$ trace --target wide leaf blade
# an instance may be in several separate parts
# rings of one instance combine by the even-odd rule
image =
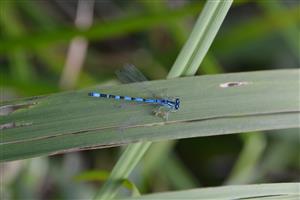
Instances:
[[[34,98],[3,103],[0,110],[18,105],[15,111],[0,118],[1,135],[0,154],[0,161],[20,159],[36,156],[93,148],[102,148],[140,141],[153,141],[235,133],[251,131],[290,128],[299,127],[299,70],[278,70],[276,71],[268,71],[191,77],[168,80],[153,81],[108,87],[100,87]],[[158,93],[166,90],[169,96],[178,96],[181,100],[181,109],[176,113],[170,113],[169,120],[165,121],[159,117],[154,116],[152,112],[153,106],[105,99],[93,98],[86,95],[90,91],[98,91],[111,94],[147,97],[146,87]]]

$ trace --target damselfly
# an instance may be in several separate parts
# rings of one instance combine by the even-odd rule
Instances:
[[[180,99],[178,98],[146,98],[138,97],[122,96],[118,95],[106,94],[98,92],[91,92],[87,94],[92,97],[105,98],[113,99],[118,100],[132,101],[134,102],[150,104],[158,105],[159,107],[158,109],[154,111],[154,114],[157,115],[161,116],[166,119],[168,119],[168,114],[169,112],[173,112],[178,110],[180,106]],[[143,81],[147,80],[139,70],[132,65],[125,65],[123,69],[117,72],[117,75],[122,82],[136,82]]]

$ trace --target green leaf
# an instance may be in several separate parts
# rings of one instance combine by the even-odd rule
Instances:
[[[215,135],[264,130],[299,127],[299,96],[298,91],[300,70],[277,70],[267,71],[191,77],[168,80],[154,81],[107,87],[98,87],[83,90],[17,100],[3,103],[0,109],[2,115],[11,109],[16,110],[0,118],[1,137],[0,150],[0,161],[22,159],[37,156],[96,148],[103,148],[141,141],[157,141],[173,139]],[[169,96],[178,96],[181,101],[180,110],[176,113],[171,113],[167,122],[152,114],[153,106],[107,99],[102,99],[89,97],[87,93],[94,90],[110,94],[148,97],[145,87],[159,94],[163,90],[167,90]],[[239,82],[245,83],[239,86],[224,88],[224,83],[232,83]]]
[[[258,132],[254,132],[250,133],[246,134],[248,135],[243,135],[242,140],[243,138],[244,142],[243,148],[230,174],[228,179],[226,180],[226,184],[242,184],[249,183],[254,176],[255,172],[256,173],[255,169],[256,165],[261,157],[266,147],[266,143],[267,143],[265,138],[264,135]]]
[[[190,36],[188,40],[185,44],[177,58],[168,76],[170,78],[178,77],[182,75],[194,75],[198,69],[201,63],[213,41],[227,13],[231,5],[233,0],[228,0],[226,1],[207,1],[203,10],[200,15]]]
[[[118,192],[119,187],[120,187],[123,180],[128,180],[129,175],[130,173],[137,164],[151,144],[150,142],[147,142],[143,143],[139,143],[135,145],[130,145],[126,148],[124,152],[113,169],[108,180],[101,188],[101,189],[96,197],[98,199],[110,199],[114,197]],[[136,187],[133,187],[134,195],[139,195],[138,191]]]
[[[169,199],[215,199],[222,200],[251,199],[255,200],[258,199],[264,199],[268,200],[275,199],[295,199],[293,200],[299,199],[300,195],[299,193],[300,183],[275,183],[271,184],[266,184],[244,185],[234,186],[212,187],[208,188],[187,190],[161,193],[146,195],[134,198],[126,198],[126,200],[131,200],[162,199],[166,200]]]

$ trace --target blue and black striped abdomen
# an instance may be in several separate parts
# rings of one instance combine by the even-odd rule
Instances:
[[[103,98],[110,98],[118,100],[122,99],[121,100],[133,101],[137,102],[154,103],[158,103],[157,100],[153,99],[148,99],[137,97],[122,96],[116,95],[107,94],[92,92],[91,93],[90,91],[89,96]]]

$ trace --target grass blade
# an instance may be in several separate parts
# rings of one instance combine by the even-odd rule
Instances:
[[[104,184],[96,197],[98,199],[110,199],[114,197],[116,195],[121,184],[120,180],[122,180],[127,179],[130,173],[140,160],[144,154],[151,144],[151,142],[146,142],[144,143],[138,143],[135,145],[129,145],[118,161],[116,165],[115,165],[107,182]]]
[[[134,200],[160,199],[213,199],[224,200],[247,199],[264,199],[268,200],[273,199],[299,199],[300,195],[299,193],[300,183],[274,183],[272,184],[263,184],[249,185],[231,186],[215,187],[199,189],[187,190],[181,191],[160,193],[147,195],[142,196],[134,198],[127,198],[127,200],[131,199]]]
[[[23,99],[2,103],[1,114],[6,110],[15,109],[13,112],[0,118],[1,135],[0,152],[0,161],[21,159],[36,156],[95,148],[102,148],[141,141],[159,141],[163,140],[254,131],[299,127],[299,95],[298,91],[300,70],[277,70],[271,71],[215,75],[146,82],[109,87],[100,87],[27,99]],[[137,85],[143,84],[157,92],[166,88],[171,96],[180,96],[182,103],[181,109],[176,113],[171,113],[168,123],[151,114],[153,107],[149,105],[134,105],[128,102],[125,108],[118,107],[123,103],[106,99],[97,99],[86,96],[88,92],[95,90],[112,94],[136,96],[145,96],[145,91]],[[248,82],[250,84],[234,87],[224,88],[220,87],[221,84],[236,81]]]
[[[211,44],[215,37],[232,3],[232,0],[226,1],[207,1],[201,14],[197,21],[193,30],[188,40],[181,51],[176,60],[168,76],[170,78],[178,77],[182,75],[194,75],[198,69]]]
[[[242,140],[243,138],[244,142],[243,148],[226,182],[226,184],[243,184],[248,183],[255,173],[255,165],[259,162],[257,161],[261,158],[266,146],[266,140],[263,134],[261,133],[253,132],[251,133],[246,134],[248,135],[243,135]]]

